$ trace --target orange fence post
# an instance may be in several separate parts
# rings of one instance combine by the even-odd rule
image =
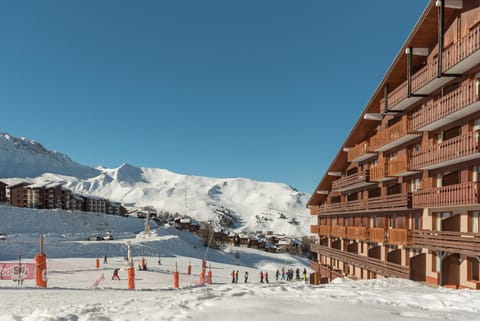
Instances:
[[[46,288],[47,286],[47,271],[46,256],[43,252],[44,244],[43,233],[40,238],[40,253],[35,256],[35,260],[36,268],[35,270],[36,284],[39,287]]]
[[[134,283],[135,275],[134,269],[135,268],[131,267],[129,268],[128,269],[128,289],[135,289],[135,281]]]
[[[187,270],[187,274],[190,275],[191,275],[191,263],[189,260],[189,264]]]
[[[212,284],[212,276],[211,265],[210,268],[208,272],[208,284]]]
[[[46,255],[42,253],[35,255],[36,272],[35,270],[36,280],[36,285],[39,287],[46,288],[47,286],[47,279],[46,275],[47,269],[46,259]]]
[[[100,267],[100,261],[98,257],[96,259],[96,265],[95,265],[98,270]]]

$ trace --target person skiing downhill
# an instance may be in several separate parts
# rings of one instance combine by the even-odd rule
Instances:
[[[265,272],[265,279],[266,283],[269,283],[268,276],[268,272]]]
[[[279,279],[280,273],[278,269],[277,268],[275,275],[276,281],[280,280]]]
[[[238,283],[239,273],[238,269],[235,274],[235,283]]]
[[[262,270],[260,273],[260,283],[263,283],[264,275]]]
[[[113,272],[112,279],[113,280],[120,280],[119,273],[118,275],[119,269],[117,268],[115,268]]]
[[[247,283],[248,279],[248,271],[245,271],[244,278],[244,283]]]
[[[234,269],[231,273],[232,281],[232,283],[235,283],[235,280],[236,274]]]

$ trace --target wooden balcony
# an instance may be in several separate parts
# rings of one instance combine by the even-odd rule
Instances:
[[[356,213],[369,212],[379,210],[399,210],[411,208],[411,193],[400,193],[402,194],[397,194],[359,200],[347,202],[330,204],[325,204],[319,207],[320,214],[327,214]]]
[[[317,215],[321,214],[321,210],[320,206],[311,206],[309,207],[310,211],[310,215]]]
[[[324,225],[320,225],[319,228],[319,232],[317,233],[321,236],[329,236],[331,233],[331,227],[329,226]]]
[[[332,190],[339,192],[342,192],[366,187],[377,184],[369,181],[369,170],[363,170],[348,176],[344,176],[332,182]]]
[[[310,248],[312,252],[315,252],[322,255],[359,267],[386,277],[390,277],[409,278],[409,269],[408,267],[385,261],[370,257],[360,255],[331,248],[317,244],[312,244]]]
[[[376,155],[376,153],[370,148],[369,143],[368,141],[363,141],[363,142],[353,147],[348,150],[347,155],[348,162],[360,162],[365,160]]]
[[[389,160],[387,166],[388,166],[387,171],[387,176],[391,177],[396,176],[405,176],[413,174],[419,172],[412,166],[411,161],[411,157],[406,154],[403,155],[393,160]]]
[[[444,251],[450,253],[457,253],[475,257],[479,256],[480,250],[480,233],[474,233],[463,232],[441,231],[418,230],[412,230],[412,244],[418,246],[429,249],[433,251]]]
[[[391,228],[387,230],[387,232],[386,243],[398,245],[406,245],[411,243],[411,231],[405,229]]]
[[[444,75],[438,79],[438,61],[434,58],[429,60],[429,62],[412,76],[412,93],[419,95],[428,95],[445,84],[458,74],[462,74],[480,61],[480,25],[473,29],[464,37],[449,47],[444,50],[442,64]],[[421,96],[414,96],[408,97],[407,86],[406,80],[388,95],[388,110],[400,111],[404,110],[422,98]],[[384,98],[380,102],[382,111],[384,104]]]
[[[429,170],[480,158],[479,142],[475,132],[470,132],[450,139],[441,143],[429,147],[423,150],[417,152],[413,152],[412,159],[412,166],[419,170]]]
[[[479,195],[479,191],[480,183],[476,182],[470,182],[442,187],[419,190],[413,193],[413,207],[418,208],[426,208],[434,207],[455,206],[478,205],[480,200]]]
[[[460,87],[437,100],[430,100],[423,108],[416,112],[411,117],[411,123],[413,128],[420,131],[430,131],[434,130],[465,117],[476,112],[480,111],[480,101],[479,97],[476,93],[476,85],[474,81],[468,80],[461,85]]]
[[[384,228],[370,228],[369,231],[369,240],[381,243],[385,242],[387,233],[387,230]]]
[[[330,236],[335,237],[342,238],[346,237],[347,233],[346,227],[344,226],[331,226],[331,229]]]
[[[373,181],[382,181],[391,179],[392,178],[388,176],[387,168],[388,168],[386,164],[380,164],[378,165],[370,168],[370,179]]]
[[[402,120],[393,125],[378,132],[377,134],[370,138],[370,145],[373,150],[377,152],[381,152],[397,147],[421,136],[422,135],[413,130],[408,117],[403,117]]]
[[[367,240],[368,238],[368,228],[366,227],[358,227],[351,226],[347,227],[347,233],[346,238],[354,240]]]
[[[469,31],[469,33],[445,50],[443,56],[443,70],[448,73],[460,74],[464,72],[480,61],[480,25],[477,25],[476,27]]]

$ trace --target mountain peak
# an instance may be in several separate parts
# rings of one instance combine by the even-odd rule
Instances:
[[[84,178],[98,175],[99,171],[89,167],[81,165],[73,161],[67,156],[59,152],[48,150],[41,144],[33,140],[22,137],[16,137],[4,132],[0,132],[0,177],[8,178],[9,177],[34,177],[39,176],[45,173],[51,173],[63,175],[71,175]]]

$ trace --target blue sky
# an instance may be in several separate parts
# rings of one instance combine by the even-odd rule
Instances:
[[[427,0],[382,1],[258,0],[212,0],[128,1],[118,0],[50,1],[18,1],[0,2],[0,131],[37,140],[46,147],[66,154],[81,164],[116,167],[125,162],[138,166],[162,168],[185,174],[216,177],[245,177],[257,180],[283,182],[309,193],[313,191],[426,6]]]

